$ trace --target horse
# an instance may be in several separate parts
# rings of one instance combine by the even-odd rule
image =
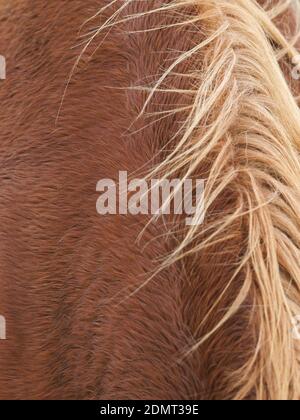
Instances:
[[[0,80],[0,239],[0,314],[5,323],[5,340],[0,340],[0,399],[73,400],[300,400],[300,344],[293,333],[300,310],[300,218],[300,181],[299,40],[299,2],[290,0],[74,0],[70,2],[13,0],[0,3],[0,53],[6,64],[5,80]],[[107,179],[119,184],[119,172],[127,173],[130,179],[178,179],[181,187],[187,179],[204,181],[203,205],[204,215],[202,223],[187,224],[184,214],[147,214],[141,211],[100,214],[96,208],[99,180]],[[170,191],[163,204],[172,203],[175,191]]]

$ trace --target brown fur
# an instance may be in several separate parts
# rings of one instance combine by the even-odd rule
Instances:
[[[176,14],[160,15],[126,23],[95,39],[74,72],[58,114],[68,76],[81,50],[79,32],[80,26],[107,2],[94,0],[48,1],[12,0],[0,6],[0,53],[7,58],[7,80],[0,83],[1,116],[0,121],[0,183],[0,313],[6,317],[8,340],[0,342],[0,399],[231,399],[236,391],[229,384],[229,374],[242,366],[256,342],[247,304],[215,335],[189,356],[184,355],[205,332],[211,329],[222,316],[224,308],[232,304],[241,279],[234,281],[225,298],[199,332],[197,326],[234,271],[241,249],[242,227],[237,223],[232,241],[226,250],[214,250],[178,262],[158,274],[143,289],[128,297],[157,267],[157,260],[171,252],[180,235],[160,236],[170,229],[161,221],[150,225],[139,243],[137,238],[148,219],[144,217],[122,216],[99,216],[96,212],[96,182],[103,177],[117,179],[119,169],[132,173],[153,164],[153,160],[176,132],[180,115],[168,117],[153,124],[155,117],[144,116],[134,123],[146,98],[145,93],[125,88],[154,82],[178,51],[188,50],[201,41],[202,34],[193,26],[146,33],[128,33],[149,25],[176,21]],[[187,104],[190,98],[174,93],[166,95],[156,93],[150,111],[163,111]],[[150,10],[161,1],[136,2],[131,12]],[[105,15],[88,22],[82,29],[81,35],[109,16],[110,8]],[[187,89],[192,82],[179,77],[167,82]],[[221,197],[214,211],[229,206],[234,197]],[[190,61],[181,65],[181,71],[199,64]],[[205,174],[208,168],[199,168],[199,174]],[[248,306],[253,303],[249,295]]]

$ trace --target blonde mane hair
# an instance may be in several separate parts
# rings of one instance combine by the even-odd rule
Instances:
[[[181,77],[193,79],[193,89],[181,93],[190,97],[190,102],[180,129],[175,135],[180,139],[172,144],[172,149],[152,170],[149,177],[159,174],[167,179],[180,172],[182,180],[201,174],[206,181],[205,207],[206,221],[204,225],[187,227],[179,244],[163,263],[162,268],[188,257],[201,255],[211,249],[219,253],[233,239],[240,241],[235,253],[239,258],[233,275],[224,286],[224,292],[218,297],[209,310],[209,315],[223,298],[237,276],[243,279],[231,305],[223,316],[192,348],[194,352],[215,334],[219,333],[227,322],[251,299],[250,323],[256,342],[245,364],[230,376],[235,399],[240,400],[252,396],[259,400],[300,400],[300,355],[299,342],[293,338],[293,319],[300,314],[300,255],[299,251],[300,233],[300,113],[297,96],[282,69],[287,68],[292,72],[293,59],[298,53],[296,47],[299,36],[300,5],[298,1],[212,0],[173,0],[145,13],[126,15],[126,8],[135,0],[126,0],[104,25],[92,34],[92,40],[102,31],[126,21],[144,18],[150,14],[175,11],[181,19],[173,25],[179,27],[201,24],[203,40],[188,51],[181,52],[152,86],[138,87],[148,93],[140,116],[145,114],[156,92],[164,91],[166,79],[177,72],[182,63],[192,59],[199,65]],[[285,12],[293,15],[293,26],[287,35],[280,26],[280,18]],[[149,33],[163,28],[145,28]],[[194,13],[184,13],[187,7],[193,8]]]

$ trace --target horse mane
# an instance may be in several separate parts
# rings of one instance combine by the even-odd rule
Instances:
[[[299,53],[300,3],[292,0],[72,0],[63,8],[61,0],[43,1],[18,0],[1,3],[0,52],[7,64],[7,78],[1,81],[1,176],[0,329],[2,338],[0,348],[0,399],[119,399],[300,400],[300,342],[297,322],[300,318],[300,168]],[[113,214],[98,215],[96,208],[98,179],[116,181],[120,171],[150,180],[180,180],[179,189],[187,178],[205,180],[204,212],[195,212],[200,222],[188,227],[185,215]],[[171,190],[163,205],[171,204],[175,193]]]
[[[247,307],[248,331],[252,338],[252,348],[241,347],[247,356],[243,363],[228,373],[227,392],[233,399],[241,400],[247,398],[280,400],[300,398],[300,355],[299,342],[292,337],[293,320],[300,312],[300,256],[299,252],[300,230],[299,208],[300,198],[300,114],[296,86],[291,76],[299,32],[300,5],[297,1],[258,2],[254,0],[176,0],[158,4],[148,12],[134,12],[134,0],[126,0],[110,17],[105,24],[95,30],[89,40],[125,22],[142,21],[140,32],[151,33],[174,26],[182,30],[193,25],[199,30],[199,42],[192,49],[179,52],[174,60],[158,75],[154,84],[135,87],[146,95],[139,117],[147,115],[157,93],[175,92],[188,100],[180,126],[163,152],[163,158],[152,166],[149,177],[159,175],[166,179],[181,174],[182,183],[188,177],[202,177],[205,181],[205,224],[187,227],[178,224],[177,234],[181,237],[173,251],[162,263],[160,270],[185,259],[202,260],[211,254],[210,264],[217,260],[232,266],[231,276],[225,279],[221,292],[214,296],[205,316],[194,327],[199,337],[190,352],[196,351],[215,336],[222,337],[228,324]],[[147,16],[157,14],[172,14],[177,17],[170,23],[154,27],[147,26]],[[178,74],[187,82],[188,90],[168,82]],[[223,308],[229,292],[232,298],[220,317],[216,315],[217,308]],[[284,22],[287,16],[293,16],[293,23],[288,32]],[[223,261],[225,248],[230,248],[231,259]],[[182,115],[182,109],[172,109],[172,115]],[[114,6],[115,0],[104,8]],[[185,73],[179,72],[183,65]]]

